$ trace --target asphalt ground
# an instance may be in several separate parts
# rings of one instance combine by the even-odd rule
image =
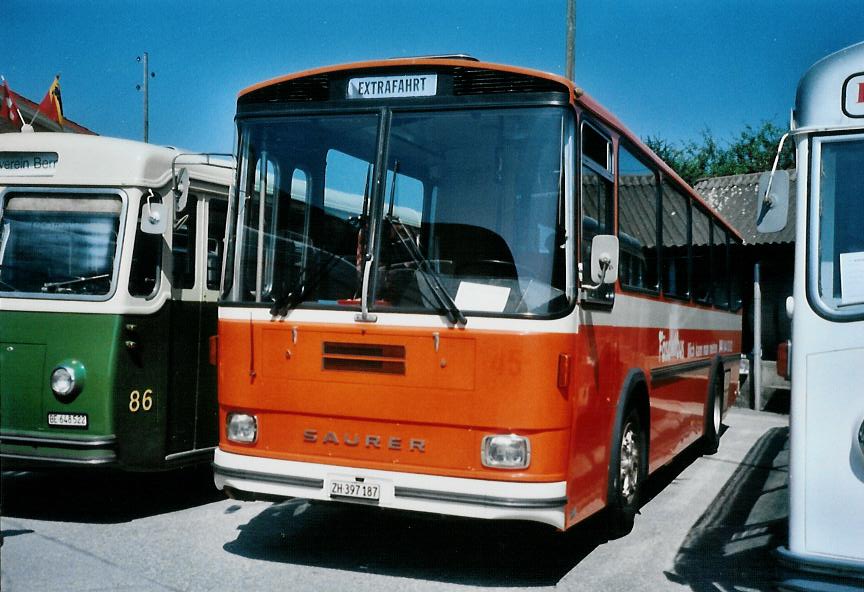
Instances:
[[[542,525],[516,522],[494,522],[395,512],[341,504],[311,504],[297,499],[277,504],[227,500],[214,488],[208,467],[165,474],[125,474],[113,472],[2,473],[0,586],[4,592],[58,591],[299,590],[354,592],[393,590],[535,589],[625,591],[646,590],[740,591],[771,590],[776,576],[773,549],[786,543],[788,416],[733,407],[724,420],[725,429],[718,454],[704,458],[691,449],[649,479],[647,497],[632,533],[618,540],[606,540],[600,519],[590,519],[562,534]]]

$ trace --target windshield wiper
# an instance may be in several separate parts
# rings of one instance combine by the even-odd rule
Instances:
[[[11,291],[18,291],[18,289],[13,285],[1,279],[0,280],[0,285],[6,286],[7,287],[11,289]],[[13,267],[8,265],[0,265],[0,270],[7,269],[13,269]]]
[[[297,280],[291,289],[283,289],[275,298],[269,313],[273,316],[284,317],[291,310],[299,305],[311,291],[315,289],[322,279],[342,258],[332,253],[326,253],[329,258],[323,265],[319,265],[314,273],[310,277],[308,264],[304,266]]]
[[[420,272],[450,322],[454,324],[467,324],[467,319],[443,286],[440,278],[420,251],[408,230],[400,220],[390,212],[384,218],[389,222],[396,233],[398,241],[410,256]]]
[[[60,288],[65,288],[75,284],[109,278],[111,274],[105,273],[105,274],[90,276],[84,276],[60,282],[51,282],[43,284],[41,291],[46,292],[55,291]]]

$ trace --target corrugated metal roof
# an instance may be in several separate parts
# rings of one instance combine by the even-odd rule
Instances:
[[[619,231],[628,235],[643,246],[653,249],[656,245],[656,205],[657,185],[655,175],[620,175],[619,180]],[[686,242],[686,232],[683,238]]]
[[[740,233],[747,244],[774,244],[793,243],[795,239],[796,204],[794,199],[797,178],[795,170],[789,170],[790,180],[790,195],[787,226],[779,232],[762,234],[756,230],[756,218],[758,207],[758,184],[760,173],[744,174],[704,179],[696,182],[694,188],[701,195],[729,221]]]

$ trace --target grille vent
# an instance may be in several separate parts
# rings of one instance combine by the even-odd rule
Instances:
[[[503,93],[560,92],[567,91],[560,83],[547,79],[508,72],[484,69],[462,68],[455,68],[453,79],[453,95],[473,95]]]
[[[452,94],[456,96],[545,92],[568,92],[565,86],[555,81],[523,74],[477,68],[458,67],[447,70],[438,70],[439,76],[452,77]],[[345,83],[331,79],[332,72],[315,75],[290,80],[259,89],[241,98],[241,103],[294,102],[317,102],[330,100],[331,87],[338,91],[338,86]],[[439,81],[439,92],[448,93],[447,85]],[[401,69],[392,74],[407,73]],[[429,72],[430,68],[423,68],[424,72]]]
[[[323,347],[322,366],[324,370],[356,372],[367,372],[400,375],[405,375],[405,347],[400,345],[324,342]]]
[[[285,102],[302,102],[325,101],[329,99],[330,85],[330,79],[328,73],[285,81],[272,86],[263,88],[248,95],[247,100],[253,102],[270,102],[274,101]]]

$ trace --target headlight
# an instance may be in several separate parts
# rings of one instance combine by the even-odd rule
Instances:
[[[229,441],[240,443],[255,443],[257,439],[257,419],[255,416],[242,413],[229,413],[227,417],[226,436]]]
[[[526,437],[511,434],[509,435],[501,435],[487,436],[483,439],[481,456],[483,465],[494,468],[517,469],[527,468],[530,463],[530,442]]]
[[[56,398],[61,401],[68,402],[83,389],[84,383],[85,373],[83,364],[76,360],[68,360],[62,362],[55,367],[50,376],[50,386]]]

